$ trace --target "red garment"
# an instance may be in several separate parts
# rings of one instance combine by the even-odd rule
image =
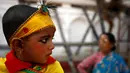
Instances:
[[[9,72],[10,73],[14,73],[23,69],[29,68],[29,67],[33,65],[27,62],[24,62],[16,58],[14,54],[14,51],[13,50],[9,52],[6,56],[6,60],[5,64]],[[55,62],[56,60],[52,57],[50,56],[47,61],[43,67],[44,69],[46,65],[47,66],[49,64],[51,64]]]

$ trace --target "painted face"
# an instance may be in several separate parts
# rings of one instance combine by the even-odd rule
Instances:
[[[112,47],[112,45],[108,39],[107,35],[104,35],[104,34],[100,36],[99,43],[100,50],[103,52],[110,52]]]
[[[26,59],[28,61],[35,63],[45,63],[50,55],[52,54],[52,50],[54,49],[54,45],[52,41],[55,31],[55,29],[51,27],[49,27],[47,28],[36,33],[35,33],[28,38],[28,40],[24,41],[24,45],[23,49],[24,49],[22,54],[23,54],[24,59]]]

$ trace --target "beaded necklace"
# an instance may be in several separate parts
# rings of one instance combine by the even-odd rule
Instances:
[[[23,71],[27,73],[44,73],[39,71],[43,69],[41,66],[35,66],[35,69],[33,68],[24,69]]]

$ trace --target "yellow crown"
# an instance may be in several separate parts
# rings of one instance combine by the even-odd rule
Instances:
[[[24,23],[19,26],[19,27],[14,33],[11,37],[9,41],[10,41],[10,45],[11,43],[14,39],[19,39],[27,36],[35,32],[39,31],[48,27],[54,27],[55,28],[54,24],[51,18],[50,17],[48,12],[43,12],[41,8],[39,9],[28,18]]]

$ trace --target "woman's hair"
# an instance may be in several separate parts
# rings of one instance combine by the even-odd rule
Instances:
[[[18,28],[21,24],[25,22],[32,14],[38,10],[39,9],[35,8],[25,5],[16,5],[11,7],[6,11],[6,12],[3,17],[2,19],[3,29],[4,34],[6,38],[8,44],[10,44],[9,41],[10,38],[13,34]]]
[[[113,52],[116,48],[115,44],[116,42],[114,35],[111,33],[104,33],[102,34],[107,36],[109,41],[110,41],[111,44],[113,44],[112,50]]]

